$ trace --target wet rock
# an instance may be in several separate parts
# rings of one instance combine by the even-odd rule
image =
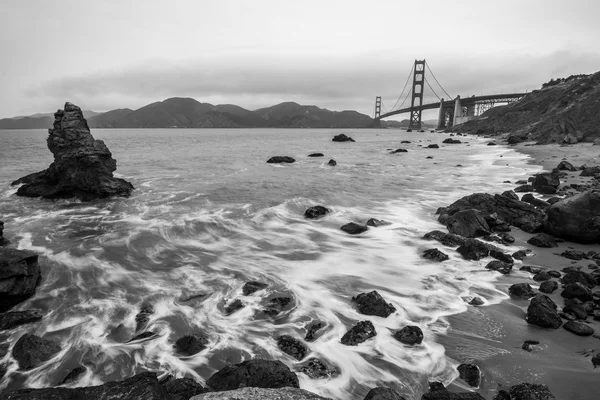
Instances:
[[[537,294],[531,301],[527,309],[526,322],[545,328],[550,328],[557,329],[562,325],[562,321],[557,311],[557,305],[547,296],[543,294]]]
[[[232,390],[245,387],[270,388],[277,388],[288,387],[299,388],[299,384],[298,377],[284,364],[280,361],[258,359],[255,359],[236,364],[226,366],[211,376],[205,383],[215,391]]]
[[[557,165],[556,169],[561,170],[573,171],[577,171],[578,169],[569,162],[564,160]]]
[[[172,379],[162,384],[163,388],[170,396],[167,400],[188,400],[194,396],[204,393],[208,390],[193,379],[189,378],[180,378],[178,379]]]
[[[338,371],[323,361],[316,358],[310,358],[305,365],[300,368],[300,371],[307,375],[313,379],[320,379],[329,378],[334,376],[338,374]]]
[[[514,190],[514,192],[518,193],[533,192],[534,190],[532,185],[527,184],[516,187]]]
[[[145,302],[140,306],[140,310],[135,317],[136,325],[136,332],[141,331],[147,327],[149,321],[152,314],[154,314],[155,310],[152,304],[148,303],[149,302]]]
[[[474,364],[467,364],[463,363],[457,367],[459,372],[461,380],[462,379],[466,382],[472,387],[478,387],[481,381],[481,372],[478,366]]]
[[[579,336],[590,336],[594,334],[594,329],[587,325],[583,323],[575,321],[567,321],[563,326],[566,330]]]
[[[469,301],[469,304],[475,306],[479,306],[484,304],[484,301],[479,297],[475,297]]]
[[[370,218],[367,222],[366,224],[367,226],[378,227],[382,226],[391,225],[391,223],[387,221]]]
[[[407,150],[402,148],[398,148],[398,149],[392,151],[388,154],[404,153],[408,152]]]
[[[435,144],[431,144],[427,146],[427,148],[438,149],[439,147],[439,145]]]
[[[364,342],[369,339],[375,337],[377,334],[373,325],[370,321],[360,321],[349,330],[341,339],[341,343],[345,345],[354,346]]]
[[[337,164],[336,160],[332,159],[330,159],[328,163],[329,166],[336,166]]]
[[[364,400],[406,400],[402,395],[395,390],[389,388],[381,387],[377,387],[370,390],[367,394]]]
[[[294,163],[296,160],[294,158],[287,156],[273,156],[267,160],[267,163]]]
[[[532,185],[535,191],[542,194],[552,194],[556,193],[557,189],[560,185],[560,181],[557,175],[549,173],[541,173],[535,175],[533,180]]]
[[[501,194],[501,195],[517,201],[519,200],[519,198],[518,196],[514,191],[510,190],[511,191],[506,191]]]
[[[585,167],[583,168],[581,174],[580,172],[580,176],[587,177],[593,177],[598,174],[600,174],[600,167],[596,166],[592,167]]]
[[[541,267],[531,266],[523,266],[518,270],[526,271],[533,274],[536,274],[542,271],[543,270]]]
[[[33,309],[29,310],[0,313],[0,330],[8,330],[13,328],[17,326],[41,320],[43,316],[42,310],[38,309]]]
[[[192,398],[189,400],[331,400],[331,399],[319,396],[308,391],[296,388],[284,387],[275,389],[248,387],[227,391],[211,392],[199,395]]]
[[[565,274],[560,280],[563,285],[567,285],[573,283],[578,282],[588,287],[593,288],[596,284],[595,278],[590,274],[582,271],[576,270],[567,270]]]
[[[488,263],[484,268],[499,272],[505,275],[510,273],[512,269],[512,265],[496,260]]]
[[[511,255],[502,252],[494,249],[490,249],[489,255],[494,258],[508,264],[513,264],[514,260]]]
[[[560,255],[564,257],[569,259],[578,261],[588,257],[586,253],[582,251],[572,250],[564,250]]]
[[[404,344],[411,345],[416,345],[421,343],[423,339],[423,333],[420,327],[416,326],[406,326],[401,329],[395,332],[393,336],[397,340]]]
[[[142,400],[160,400],[171,399],[168,394],[158,380],[155,373],[145,372],[122,381],[114,382],[109,382],[99,386],[72,388],[23,389],[11,392],[6,397],[7,400],[45,400],[54,399],[59,400],[100,399],[104,400],[113,399]]]
[[[316,332],[325,327],[325,323],[324,323],[320,321],[319,322],[315,322],[310,324],[307,328],[307,332],[305,336],[305,340],[308,341],[314,341]]]
[[[362,293],[357,296],[352,298],[352,301],[357,304],[357,308],[359,312],[365,315],[373,315],[381,317],[386,318],[391,314],[396,311],[395,307],[391,303],[387,303],[380,294],[376,291],[372,291],[368,293]]]
[[[318,205],[310,207],[305,211],[304,215],[306,218],[313,219],[321,218],[322,217],[329,213],[330,211],[329,209],[323,206]]]
[[[23,334],[13,347],[12,354],[17,361],[21,370],[26,370],[34,368],[53,357],[57,353],[62,349],[58,344],[35,335],[27,334]]]
[[[544,231],[557,237],[580,243],[600,243],[600,190],[590,190],[565,199],[554,204],[547,210],[547,219],[544,225]]]
[[[505,233],[503,234],[500,235],[500,236],[504,242],[510,244],[515,242],[515,238],[509,234]],[[515,258],[514,255],[513,255],[514,259]],[[518,253],[521,251],[517,252]]]
[[[575,282],[567,285],[563,291],[561,292],[561,296],[568,299],[576,298],[584,302],[592,300],[593,298],[591,290],[585,285],[579,282]]]
[[[241,300],[237,299],[235,299],[224,308],[225,314],[230,315],[236,312],[245,307],[245,305]]]
[[[488,256],[490,251],[490,247],[484,243],[475,239],[466,239],[465,243],[458,248],[457,251],[464,259],[476,261]]]
[[[355,142],[355,140],[348,136],[344,134],[337,134],[339,135],[335,135],[332,139],[332,141],[337,142]]]
[[[9,244],[9,240],[3,237],[4,223],[3,221],[0,221],[0,246],[4,246],[8,244]]]
[[[554,292],[554,291],[558,289],[558,283],[555,281],[547,280],[549,281],[542,282],[542,283],[539,288],[539,291],[546,294],[550,294]]]
[[[400,142],[403,144],[410,144],[411,142],[412,141],[404,140]]]
[[[511,400],[550,400],[555,398],[550,391],[546,385],[540,384],[522,383],[517,385],[512,386],[509,390]]]
[[[534,281],[539,282],[547,281],[551,279],[551,276],[545,271],[540,271],[540,272],[534,275],[533,278]]]
[[[298,340],[288,335],[281,335],[277,340],[277,344],[280,350],[294,358],[300,361],[305,357],[308,352],[308,348]]]
[[[470,238],[489,235],[491,230],[481,212],[475,209],[459,210],[446,219],[445,223],[450,233]]]
[[[527,257],[528,252],[524,250],[520,250],[512,254],[512,256],[514,259],[521,260],[521,261]]]
[[[544,233],[540,233],[535,236],[532,237],[526,242],[537,247],[545,248],[549,248],[558,247],[558,245],[552,236],[548,234]]]
[[[0,247],[0,312],[4,312],[9,310],[15,305],[33,296],[41,278],[40,267],[38,263],[38,255],[30,251],[13,249],[15,248]]]
[[[54,161],[46,170],[23,177],[11,184],[23,184],[17,191],[17,196],[34,197],[40,197],[52,199],[59,198],[71,198],[75,197],[85,201],[113,196],[121,196],[128,197],[133,189],[131,183],[119,178],[113,177],[113,173],[116,169],[116,161],[103,141],[94,139],[90,132],[87,122],[79,107],[67,102],[62,110],[58,110],[54,115],[55,121],[47,139],[48,148],[54,154]]]
[[[198,333],[187,335],[183,336],[176,341],[174,346],[178,353],[188,356],[191,356],[200,352],[205,349],[208,343],[208,339],[205,335]]]
[[[453,247],[460,246],[466,243],[466,239],[460,236],[452,234],[445,233],[439,230],[435,230],[428,233],[423,236],[423,239],[430,240],[435,240],[446,246]]]
[[[250,282],[246,282],[242,288],[242,291],[243,295],[247,296],[256,292],[260,290],[264,289],[268,287],[268,284],[262,282],[256,281],[248,281]]]
[[[280,313],[286,306],[292,302],[292,297],[280,297],[272,298],[268,303],[266,307],[263,311],[268,315],[272,317]]]
[[[563,313],[568,313],[574,315],[577,319],[582,320],[586,320],[588,315],[587,316],[587,312],[582,305],[577,304],[573,302],[568,302],[563,308]]]
[[[343,225],[340,229],[349,234],[353,235],[362,233],[368,230],[367,226],[357,224],[353,222],[350,222],[350,223]]]
[[[423,394],[420,400],[485,400],[482,396],[477,393],[471,392],[451,392],[446,389],[441,383],[437,382],[430,382],[429,392]]]
[[[449,256],[436,248],[432,248],[434,249],[428,249],[423,252],[422,256],[423,258],[432,260],[440,262],[445,261],[449,259]]]
[[[494,397],[493,400],[511,400],[510,393],[504,390],[499,390],[495,397],[494,395]]]
[[[443,141],[442,142],[442,143],[447,144],[458,144],[462,143],[461,141],[457,139],[448,138]]]
[[[86,367],[82,366],[78,366],[70,371],[65,377],[58,385],[62,385],[77,381],[80,375],[86,372],[87,371]]]
[[[156,337],[157,336],[155,332],[149,331],[145,331],[133,337],[133,338],[126,342],[126,343],[135,342],[133,341],[143,340]]]
[[[307,156],[309,157],[324,157],[324,154],[322,153],[312,153]]]
[[[548,270],[547,272],[550,276],[555,278],[559,278],[561,277],[561,273],[557,271],[553,270]]]

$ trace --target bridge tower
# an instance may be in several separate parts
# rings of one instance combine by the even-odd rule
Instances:
[[[413,129],[420,130],[422,121],[421,119],[423,110],[414,108],[422,105],[425,74],[425,66],[426,60],[415,60],[414,69],[411,101],[411,113],[409,125],[409,129]]]
[[[376,96],[375,108],[374,115],[374,127],[376,128],[380,128],[381,126],[381,118],[380,120],[381,114],[381,96]]]

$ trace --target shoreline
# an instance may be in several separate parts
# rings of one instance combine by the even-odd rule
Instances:
[[[452,391],[474,390],[487,399],[493,399],[499,389],[509,390],[510,386],[525,382],[547,385],[557,400],[592,400],[597,398],[596,390],[600,389],[599,370],[595,370],[591,360],[592,356],[600,352],[600,339],[592,336],[584,337],[577,336],[561,327],[557,329],[544,329],[526,322],[525,317],[529,300],[509,297],[499,303],[486,306],[470,306],[467,311],[447,317],[451,329],[444,335],[438,335],[437,340],[446,350],[446,356],[460,363],[472,362],[479,366],[482,374],[482,381],[479,388],[471,388],[459,377],[447,387]],[[567,266],[581,267],[582,271],[591,272],[587,267],[589,260],[574,261],[557,255],[567,249],[589,251],[598,249],[598,245],[583,245],[571,242],[563,242],[556,248],[540,248],[528,244],[527,240],[534,235],[515,228],[509,233],[515,237],[515,241],[511,246],[533,250],[522,262],[517,260],[511,274],[501,276],[495,283],[496,287],[508,295],[509,286],[516,283],[527,283],[537,290],[540,283],[533,280],[533,274],[518,269],[523,265],[532,265],[560,271]],[[600,164],[600,147],[587,143],[571,145],[521,143],[517,145],[508,145],[497,138],[498,144],[529,156],[528,164],[542,166],[548,173],[564,159],[578,167],[584,164]],[[589,182],[589,178],[581,178],[578,170],[561,179],[561,186]],[[529,352],[520,348],[525,340],[537,340],[541,343]],[[561,309],[564,302],[559,289],[548,295]],[[600,335],[600,323],[588,317],[589,325]],[[553,196],[536,194],[536,197],[548,198]]]

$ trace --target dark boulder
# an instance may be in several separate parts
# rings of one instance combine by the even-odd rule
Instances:
[[[555,281],[547,280],[549,281],[542,282],[542,283],[539,288],[539,291],[546,294],[550,294],[554,292],[554,291],[558,289],[558,283]]]
[[[278,297],[270,299],[266,307],[263,311],[266,314],[273,317],[279,314],[287,306],[291,303],[293,299],[291,297],[284,296]]]
[[[190,356],[198,353],[205,349],[208,343],[208,340],[205,335],[199,333],[195,333],[197,334],[186,335],[180,338],[176,341],[174,346],[178,353],[188,356]]]
[[[537,247],[545,248],[549,248],[558,247],[558,245],[555,240],[554,237],[548,234],[544,233],[540,233],[530,238],[527,242],[528,243]]]
[[[496,260],[488,263],[484,268],[499,272],[505,275],[510,273],[512,269],[512,264],[505,263],[501,261]]]
[[[422,255],[423,258],[441,262],[445,261],[449,259],[449,256],[436,248],[432,248],[434,249],[428,249],[423,252]]]
[[[596,285],[596,281],[593,275],[582,271],[576,270],[571,270],[567,272],[560,280],[563,285],[568,285],[572,283],[578,282],[590,288],[592,288]]]
[[[17,326],[37,321],[43,318],[43,314],[42,310],[38,309],[31,309],[31,310],[8,312],[0,314],[0,331],[5,330],[11,329]]]
[[[464,244],[457,248],[457,252],[464,258],[468,260],[474,260],[476,261],[488,256],[490,251],[490,246],[478,240],[474,239],[467,239]]]
[[[368,230],[368,227],[365,225],[360,225],[353,222],[351,222],[342,226],[340,229],[349,234],[353,235],[362,233]]]
[[[46,170],[23,177],[12,183],[14,185],[24,183],[17,191],[18,196],[33,197],[41,197],[50,199],[75,197],[85,201],[113,196],[129,196],[134,188],[130,183],[122,179],[113,177],[113,173],[116,169],[116,161],[103,141],[94,139],[80,108],[67,102],[62,110],[58,110],[54,115],[55,121],[47,139],[47,144],[54,157],[54,161]]]
[[[494,258],[505,263],[513,265],[514,261],[513,257],[509,254],[503,253],[503,252],[493,248],[490,248],[489,255]]]
[[[38,255],[30,251],[21,250],[5,247],[0,247],[0,312],[7,311],[15,305],[34,295],[37,286],[41,278],[40,267],[38,263]]]
[[[317,322],[312,323],[307,327],[307,331],[305,336],[305,340],[308,341],[314,341],[316,332],[325,327],[325,323],[319,321]]]
[[[506,191],[501,194],[501,195],[517,201],[519,200],[519,198],[518,196],[514,191],[510,190],[511,191]]]
[[[485,304],[483,300],[479,297],[474,297],[474,298],[470,300],[468,304],[475,306],[479,306]]]
[[[294,163],[296,160],[294,158],[287,156],[273,156],[267,160],[267,163]]]
[[[177,379],[171,379],[164,383],[162,385],[164,389],[170,396],[164,400],[188,400],[195,396],[206,392],[207,391],[204,387],[194,380],[190,378],[181,378]]]
[[[586,301],[590,301],[593,299],[592,292],[587,286],[579,282],[575,282],[567,285],[563,291],[561,292],[561,296],[568,299],[576,298],[577,299],[584,302]]]
[[[354,346],[359,344],[371,338],[376,336],[377,334],[373,325],[370,321],[360,321],[349,330],[341,339],[341,343],[345,345]]]
[[[547,219],[544,225],[544,231],[557,237],[580,243],[600,243],[600,190],[590,190],[564,199],[552,205],[547,212]]]
[[[528,252],[524,250],[520,250],[512,254],[512,256],[514,259],[522,261],[523,260],[527,257]]]
[[[292,387],[299,388],[298,376],[280,361],[267,360],[261,359],[254,359],[235,364],[226,366],[211,376],[205,383],[215,391],[232,390],[245,387],[272,388]]]
[[[477,393],[473,392],[451,392],[446,389],[441,383],[437,382],[430,382],[430,386],[429,391],[423,394],[420,400],[486,400],[482,396]]]
[[[550,276],[555,278],[559,278],[561,277],[561,273],[555,270],[548,270],[547,272]]]
[[[423,236],[423,239],[430,240],[435,240],[446,246],[453,247],[461,246],[466,243],[466,238],[456,235],[447,233],[437,230],[428,233]]]
[[[36,367],[49,359],[61,350],[61,347],[57,344],[53,342],[31,334],[23,334],[13,347],[12,354],[17,361],[21,370],[27,370]]]
[[[481,372],[478,366],[474,364],[465,364],[463,363],[457,367],[459,372],[461,380],[462,379],[466,382],[472,387],[478,387],[481,381]]]
[[[402,148],[398,148],[398,149],[392,151],[388,154],[404,153],[407,153],[408,152],[407,150]]]
[[[594,334],[594,329],[587,325],[583,323],[575,321],[567,321],[563,326],[566,330],[579,336],[590,336]]]
[[[515,193],[522,193],[533,192],[534,190],[533,186],[529,184],[527,184],[516,187],[514,190]]]
[[[327,208],[323,206],[317,205],[318,206],[313,206],[308,208],[305,212],[304,215],[306,218],[313,219],[319,218],[324,216],[330,212],[331,211]]]
[[[435,144],[431,144],[427,146],[427,148],[438,149],[439,147],[439,145]]]
[[[307,156],[309,157],[324,157],[324,154],[322,153],[312,153]]]
[[[332,139],[332,141],[337,142],[355,142],[355,140],[348,136],[344,134],[337,134],[339,135],[335,135]]]
[[[568,313],[574,315],[577,319],[582,320],[586,320],[588,315],[586,309],[581,305],[572,300],[567,300],[567,302],[565,302],[565,306],[563,308],[563,313]]]
[[[578,261],[587,258],[587,254],[585,252],[576,250],[571,250],[569,249],[564,251],[559,255],[569,259]]]
[[[373,218],[370,218],[367,222],[366,224],[367,226],[378,227],[382,226],[391,225],[391,223],[387,221],[377,219]]]
[[[530,285],[526,283],[516,283],[518,284],[514,284],[509,287],[509,294],[514,297],[529,298],[530,298],[536,295],[536,293]]]
[[[581,173],[580,176],[587,177],[593,177],[597,174],[600,174],[600,167],[596,166],[592,167],[585,167],[583,168]]]
[[[450,233],[470,238],[489,235],[491,230],[483,215],[479,210],[473,209],[467,209],[465,210],[459,210],[447,218],[444,222]]]
[[[400,142],[403,144],[410,144],[411,142],[412,141],[404,140]]]
[[[545,271],[541,271],[539,272],[533,276],[533,280],[537,282],[541,282],[550,280],[552,277]]]
[[[557,311],[557,305],[547,296],[543,294],[537,294],[531,301],[527,309],[526,322],[545,328],[550,328],[557,329],[562,325],[562,321]]]
[[[357,296],[352,298],[352,301],[356,303],[358,311],[365,315],[372,315],[386,318],[397,310],[391,303],[387,303],[377,291],[372,291],[368,293],[362,293]]]
[[[457,139],[448,138],[443,141],[442,142],[442,143],[447,144],[458,144],[462,143],[461,141]]]
[[[577,171],[578,169],[569,162],[563,160],[557,165],[556,169],[561,170],[573,171]]]
[[[84,374],[87,370],[87,368],[83,366],[78,366],[71,370],[60,383],[59,385],[62,385],[77,381],[80,375]]]
[[[397,391],[390,388],[381,387],[377,387],[370,390],[367,394],[364,400],[405,400],[405,398],[399,393]]]
[[[333,377],[339,373],[336,369],[330,366],[325,362],[319,359],[315,358],[310,358],[305,365],[303,365],[299,370],[313,379],[321,379]]]
[[[416,345],[421,343],[424,336],[422,331],[420,327],[416,326],[406,326],[401,329],[395,332],[393,336],[397,340],[404,344],[409,345]]]
[[[552,194],[556,193],[557,189],[560,185],[560,181],[557,175],[549,173],[542,173],[535,175],[532,184],[534,191],[543,194]]]
[[[226,306],[225,305],[224,310],[225,314],[230,315],[236,312],[245,307],[245,304],[239,299],[235,299]]]
[[[531,194],[532,193],[528,193],[524,195],[523,195],[521,199],[521,201],[526,202],[541,210],[546,210],[552,205],[544,200],[538,199]]]
[[[336,166],[337,164],[336,160],[332,159],[330,159],[328,163],[328,165],[332,166]]]
[[[294,358],[300,361],[305,357],[308,352],[308,348],[298,340],[288,335],[281,335],[277,340],[277,344],[280,350]]]
[[[510,396],[510,400],[550,400],[555,398],[550,391],[546,385],[540,384],[521,383],[517,385],[512,386],[509,390]]]
[[[256,292],[260,290],[264,289],[268,287],[268,284],[262,282],[256,281],[248,281],[250,282],[246,282],[242,288],[242,291],[243,295],[247,296]]]
[[[155,310],[152,304],[148,302],[143,302],[138,313],[135,317],[136,325],[136,332],[144,330],[148,325],[151,315],[154,315]]]

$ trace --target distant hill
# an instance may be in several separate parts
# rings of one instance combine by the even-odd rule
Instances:
[[[54,113],[37,113],[29,116],[20,116],[9,118],[0,119],[0,129],[46,129],[52,127],[54,120]],[[86,110],[83,112],[85,117],[89,118],[103,113]]]
[[[123,109],[117,109],[102,113],[97,113],[89,118],[85,113],[90,128],[235,128],[270,127],[293,128],[368,128],[373,126],[373,120],[369,116],[353,111],[332,111],[312,105],[307,106],[292,102],[287,102],[253,111],[232,104],[216,105],[199,102],[191,98],[170,98],[163,101],[149,104],[137,110]],[[36,118],[26,117],[18,119],[8,119],[0,120],[0,129],[14,129],[47,128],[51,127],[54,119],[52,116],[41,116]]]
[[[400,121],[392,120],[382,120],[381,123],[382,128],[389,128],[404,129],[408,128],[410,122],[409,119],[404,119]],[[422,122],[422,129],[436,129],[437,125],[437,120],[427,120]]]

